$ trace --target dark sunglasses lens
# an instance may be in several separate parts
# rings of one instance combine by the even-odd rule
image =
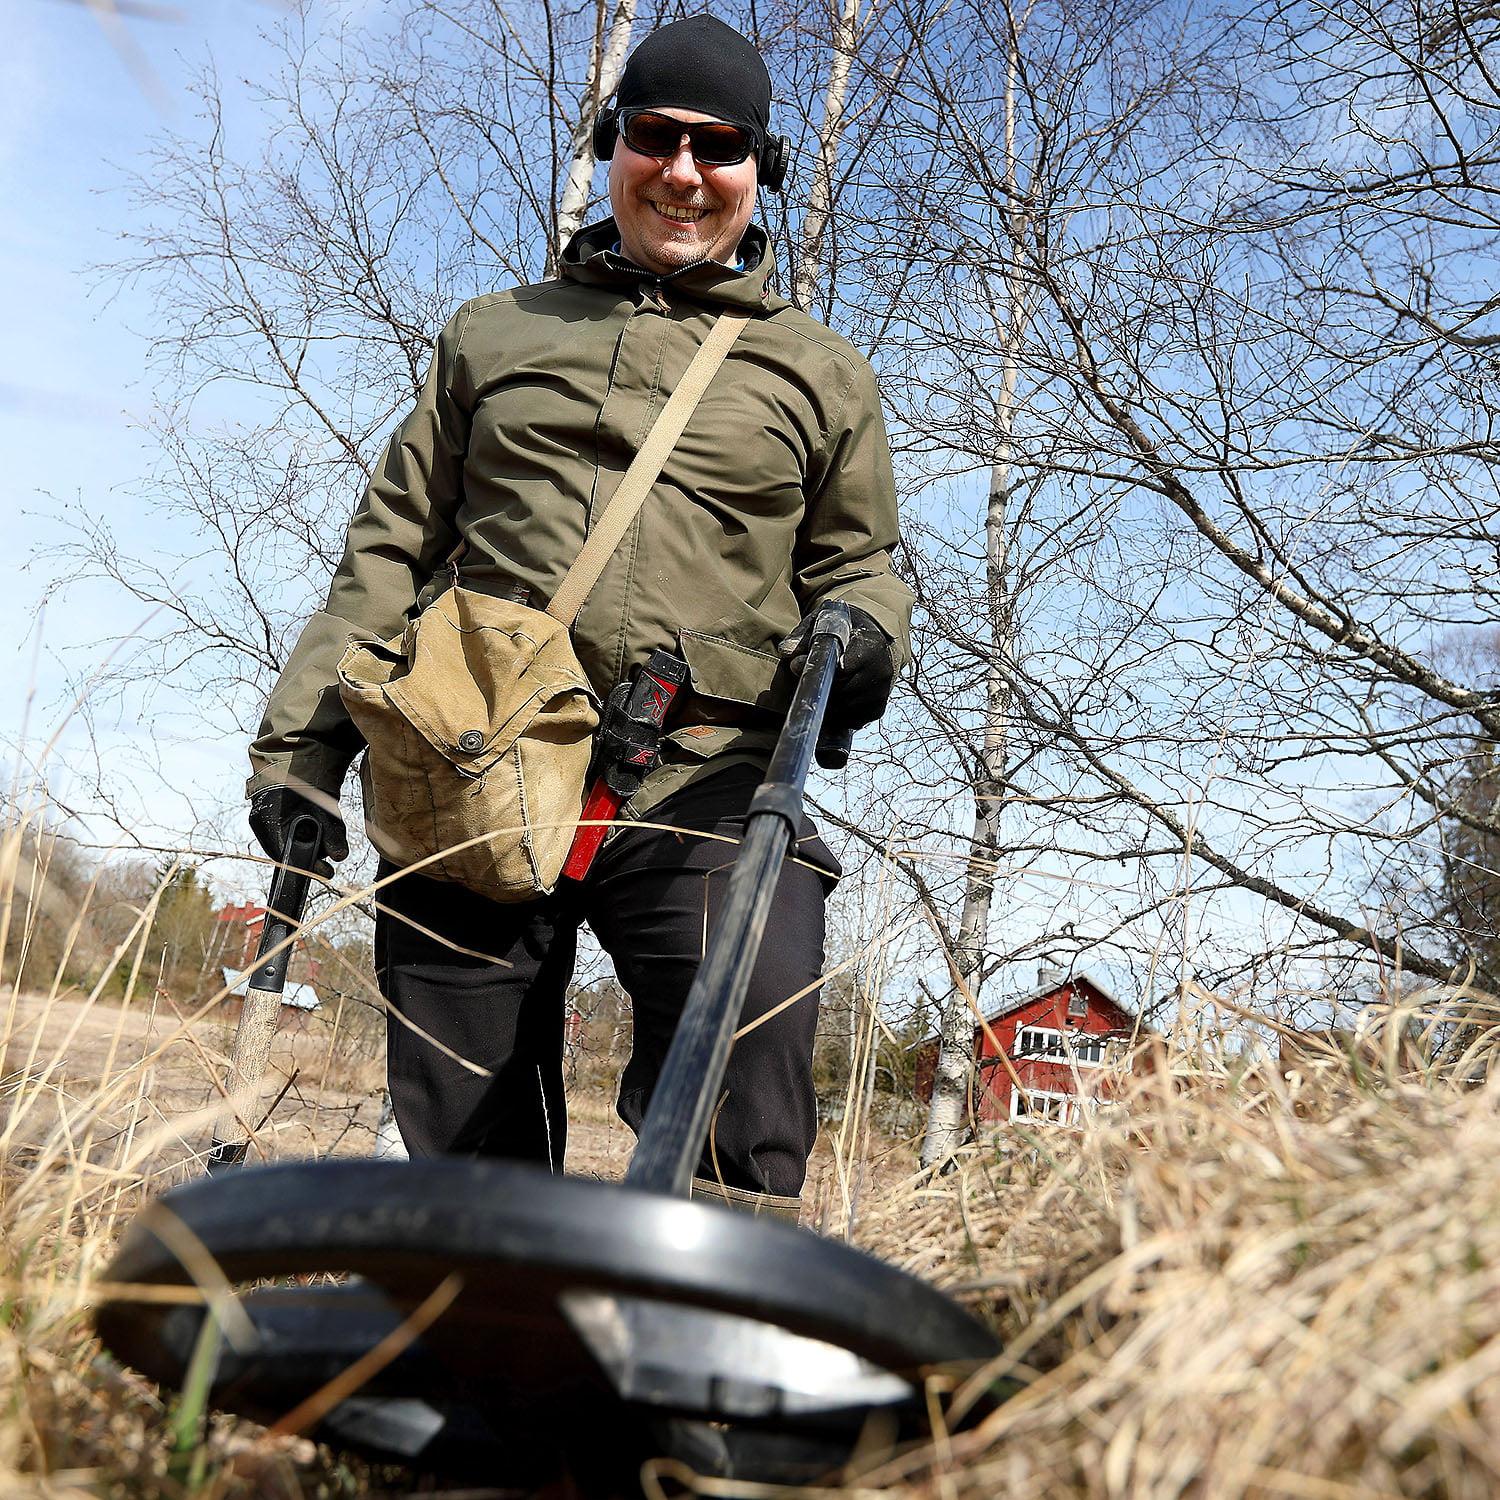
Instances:
[[[695,159],[705,164],[733,164],[744,160],[750,153],[752,143],[747,133],[738,127],[726,124],[700,124],[689,129]]]
[[[623,123],[622,131],[628,147],[642,154],[661,157],[675,154],[684,129],[680,123],[667,117],[653,114],[640,114],[628,117]]]
[[[688,134],[695,160],[708,165],[728,165],[745,160],[750,154],[753,144],[747,132],[731,124],[705,123],[689,126],[663,115],[644,113],[627,117],[622,124],[622,133],[628,146],[637,153],[657,157],[674,156],[684,134]]]

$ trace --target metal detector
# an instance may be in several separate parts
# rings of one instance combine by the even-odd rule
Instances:
[[[321,1416],[321,1437],[453,1478],[528,1490],[566,1476],[581,1496],[637,1494],[642,1462],[668,1455],[707,1475],[762,1482],[809,1483],[927,1430],[927,1377],[962,1378],[999,1353],[992,1333],[928,1284],[835,1240],[685,1196],[705,1139],[782,860],[796,835],[805,784],[834,672],[850,626],[845,605],[822,608],[785,727],[751,809],[724,905],[651,1101],[631,1167],[622,1185],[557,1176],[530,1164],[450,1158],[405,1162],[340,1160],[270,1166],[197,1182],[170,1192],[131,1223],[107,1276],[114,1283],[188,1284],[192,1277],[171,1249],[189,1229],[233,1284],[331,1273],[347,1282],[257,1288],[239,1300],[249,1322],[228,1321],[213,1388],[215,1404],[268,1421],[282,1415],[363,1359],[363,1383]],[[118,1300],[100,1306],[96,1328],[113,1354],[164,1385],[180,1384],[203,1327],[202,1306]],[[444,1286],[455,1299],[414,1341],[400,1330]]]

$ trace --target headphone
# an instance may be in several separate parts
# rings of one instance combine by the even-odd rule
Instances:
[[[782,192],[790,165],[791,143],[787,136],[771,136],[763,142],[757,154],[757,185],[775,193]],[[600,160],[608,160],[612,157],[618,138],[618,111],[612,107],[598,111],[593,130],[593,149],[595,157]]]

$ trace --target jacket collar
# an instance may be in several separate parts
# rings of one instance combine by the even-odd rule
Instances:
[[[559,267],[565,277],[586,285],[639,286],[677,290],[699,300],[752,309],[781,310],[791,304],[768,290],[767,282],[774,265],[765,231],[752,223],[739,246],[743,269],[708,260],[662,276],[639,267],[614,250],[620,236],[612,217],[577,231],[564,250]]]

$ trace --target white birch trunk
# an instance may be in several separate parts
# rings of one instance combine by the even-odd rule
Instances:
[[[606,38],[604,32],[605,0],[599,0],[598,17],[586,84],[580,99],[578,116],[569,145],[568,168],[558,202],[553,249],[547,274],[554,274],[562,250],[582,225],[588,205],[594,167],[593,130],[599,112],[616,90],[629,46],[638,0],[620,0]]]
[[[373,1154],[376,1160],[408,1161],[409,1156],[395,1118],[389,1090],[382,1090],[380,1115],[377,1124],[375,1144]]]
[[[1005,162],[1011,230],[1005,290],[1004,325],[1000,331],[1002,368],[997,404],[997,434],[985,518],[987,611],[991,645],[980,768],[974,785],[968,873],[963,910],[952,957],[958,977],[947,997],[941,1018],[939,1052],[921,1159],[924,1166],[934,1166],[949,1158],[967,1139],[974,1063],[974,1032],[978,1021],[970,1007],[970,997],[977,998],[997,880],[1001,806],[1008,747],[1010,688],[1002,665],[1012,650],[1012,615],[1009,566],[1011,461],[1018,373],[1017,353],[1026,315],[1016,273],[1017,242],[1023,219],[1018,203],[1015,145],[1016,32],[1013,28],[1005,95]]]
[[[839,147],[844,127],[850,72],[861,29],[858,0],[843,0],[835,25],[822,122],[818,134],[818,150],[803,220],[799,260],[793,276],[792,301],[802,310],[810,312],[823,270],[824,243],[833,202],[833,187]],[[865,20],[874,15],[873,5]]]

